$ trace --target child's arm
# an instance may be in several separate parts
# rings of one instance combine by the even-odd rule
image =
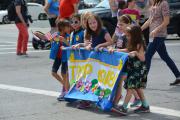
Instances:
[[[141,45],[141,47],[139,51],[133,51],[129,52],[129,56],[133,57],[137,56],[138,57],[140,61],[145,61],[145,58],[144,49]]]

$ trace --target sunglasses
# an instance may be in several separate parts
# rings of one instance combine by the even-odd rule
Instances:
[[[71,24],[78,24],[80,22],[78,21],[71,21]]]

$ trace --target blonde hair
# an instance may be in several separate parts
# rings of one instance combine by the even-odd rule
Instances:
[[[81,14],[81,23],[83,28],[86,28],[86,26],[85,26],[83,21],[88,18],[88,16],[92,14],[93,13],[87,11]]]

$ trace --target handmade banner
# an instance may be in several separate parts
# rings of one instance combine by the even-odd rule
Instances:
[[[98,103],[99,101],[104,102],[102,101],[110,102],[114,96],[114,91],[116,87],[116,83],[118,83],[118,76],[119,78],[123,68],[123,66],[127,59],[127,53],[117,52],[115,52],[111,54],[104,50],[100,52],[94,51],[89,51],[82,48],[78,50],[67,49],[63,50],[63,55],[62,60],[67,60],[68,58],[68,66],[69,80],[71,88],[70,89],[68,93],[64,98],[73,99],[86,100]],[[104,108],[106,104],[103,103],[103,106],[99,105]]]

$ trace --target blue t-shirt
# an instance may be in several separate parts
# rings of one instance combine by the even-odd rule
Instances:
[[[81,28],[80,30],[72,32],[71,35],[70,42],[71,40],[70,44],[71,42],[71,45],[80,44],[78,43],[83,43],[84,41],[84,30]]]
[[[92,36],[92,43],[91,47],[94,48],[98,45],[106,42],[105,38],[105,34],[108,32],[105,28],[103,28],[98,35],[94,34]]]
[[[58,16],[59,14],[59,8],[58,10],[59,4],[59,0],[48,0],[48,2],[50,5],[49,9],[48,10],[50,14],[54,14]]]

